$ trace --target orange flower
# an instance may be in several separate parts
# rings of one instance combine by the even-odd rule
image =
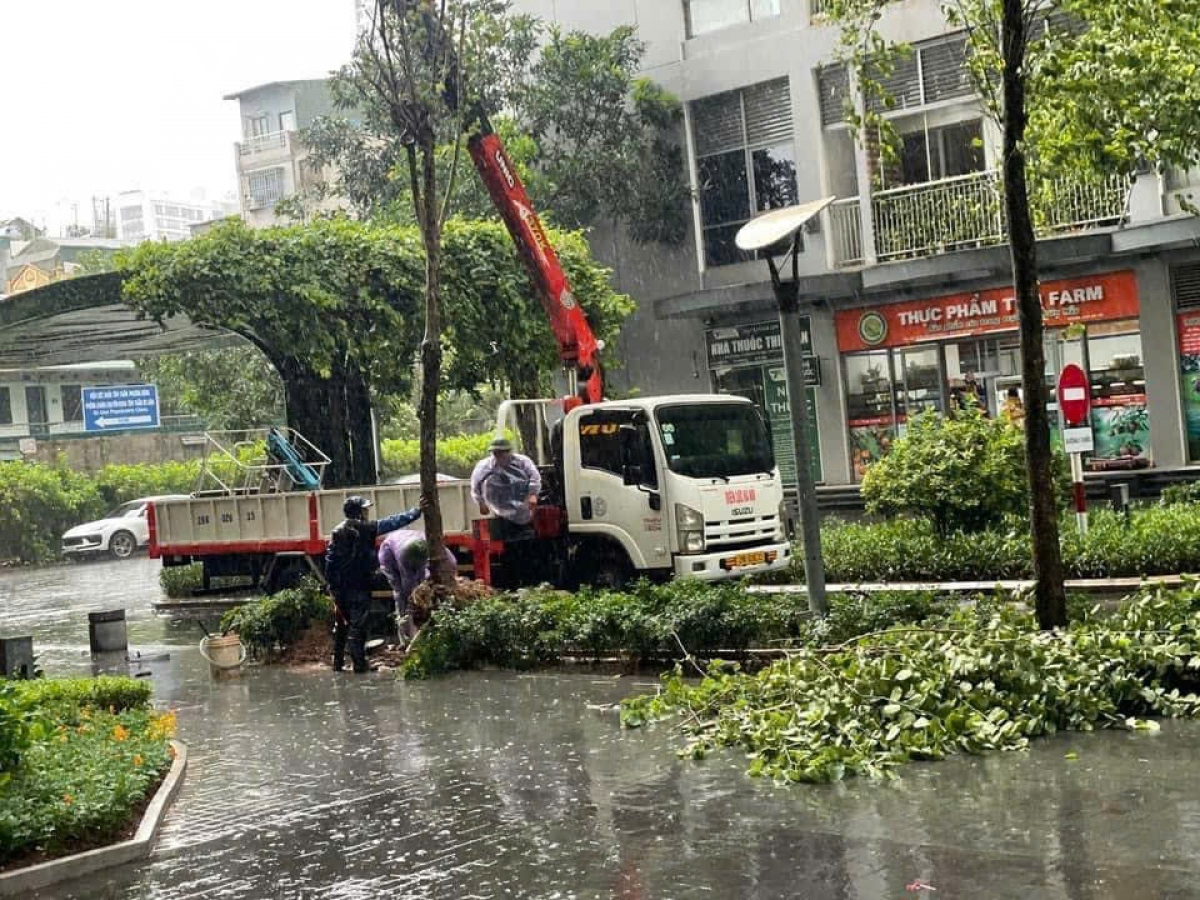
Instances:
[[[140,754],[136,754],[133,758],[132,762],[136,766],[140,767],[143,763],[143,758]]]
[[[118,724],[114,726],[112,734],[113,740],[119,742],[123,742],[128,739],[129,734],[128,730],[118,723]]]
[[[63,794],[63,800],[64,804],[69,805],[73,804],[73,797],[69,794]]]

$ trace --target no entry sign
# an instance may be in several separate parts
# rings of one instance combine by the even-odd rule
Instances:
[[[1077,427],[1089,424],[1091,402],[1089,385],[1086,373],[1077,364],[1066,364],[1060,374],[1057,391],[1060,408],[1066,427]]]

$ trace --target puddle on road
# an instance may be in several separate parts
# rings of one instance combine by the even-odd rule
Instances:
[[[779,787],[747,778],[740,754],[723,752],[699,764],[674,758],[678,737],[669,725],[628,732],[619,730],[613,705],[625,694],[653,689],[653,680],[576,674],[471,673],[410,685],[381,672],[359,677],[317,670],[247,669],[241,677],[214,681],[198,651],[199,627],[155,617],[148,604],[158,591],[156,563],[139,561],[0,573],[0,609],[6,634],[28,625],[51,673],[87,670],[87,610],[112,608],[115,596],[124,598],[132,647],[171,654],[149,665],[158,700],[174,706],[191,761],[183,789],[150,860],[42,892],[38,897],[187,900],[194,898],[847,898],[881,900],[894,897],[1137,900],[1151,896],[1191,896],[1200,871],[1200,795],[1191,764],[1200,724],[1167,722],[1159,735],[1068,735],[1041,742],[1030,752],[908,766],[897,783],[848,782],[830,786]]]

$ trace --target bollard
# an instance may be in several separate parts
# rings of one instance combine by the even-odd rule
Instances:
[[[128,643],[124,609],[88,613],[90,646],[92,653],[127,653]]]
[[[33,641],[31,636],[24,637],[0,638],[0,676],[12,679],[28,679],[34,677]]]
[[[1131,517],[1130,504],[1130,487],[1128,483],[1116,483],[1109,486],[1109,493],[1111,505],[1113,511],[1123,516],[1128,527]]]

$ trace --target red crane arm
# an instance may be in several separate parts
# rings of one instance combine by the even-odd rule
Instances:
[[[600,346],[571,290],[567,277],[520,178],[497,134],[473,134],[468,141],[470,155],[525,264],[550,322],[564,366],[574,367],[577,395],[564,399],[564,406],[568,410],[581,404],[600,402],[603,398],[603,376],[599,358]]]

